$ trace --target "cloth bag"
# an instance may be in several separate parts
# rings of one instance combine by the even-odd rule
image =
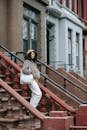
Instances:
[[[31,74],[28,75],[23,73],[21,69],[20,76],[20,84],[31,84],[33,81],[33,75]]]

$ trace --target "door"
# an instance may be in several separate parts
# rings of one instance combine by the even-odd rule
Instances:
[[[54,31],[55,33],[54,29],[55,31],[54,24],[53,23],[47,22],[47,30],[46,28],[47,32],[47,64],[49,64],[53,66],[54,66],[54,61],[55,63],[54,59],[56,59],[54,57],[55,53],[54,49],[55,51],[55,35]]]

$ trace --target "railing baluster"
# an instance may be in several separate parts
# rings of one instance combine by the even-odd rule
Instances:
[[[18,89],[19,87],[19,81],[18,72],[14,69],[13,82],[14,82],[13,87],[14,89]]]

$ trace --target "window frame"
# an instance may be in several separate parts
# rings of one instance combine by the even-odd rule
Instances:
[[[27,10],[31,10],[31,12],[35,11],[34,12],[38,17],[38,21],[34,19],[31,17],[25,15],[23,11],[23,20],[26,20],[28,23],[28,36],[27,45],[28,43],[27,47],[28,47],[26,51],[29,49],[33,49],[37,51],[38,45],[39,33],[38,29],[39,31],[39,26],[38,28],[39,22],[39,11],[36,10],[29,6],[25,4],[24,3],[23,8],[26,8]],[[33,24],[37,26],[37,31],[36,33],[37,37],[35,41],[34,38],[32,41],[31,28],[32,23]],[[33,48],[33,41],[34,41],[36,45],[35,44],[35,48]],[[24,41],[25,40],[27,40],[23,38],[23,43]],[[33,33],[35,33],[34,31]],[[25,44],[25,43],[24,42],[24,44]],[[26,47],[25,46],[25,48],[26,48]]]
[[[76,34],[76,66],[79,70],[79,62],[80,64],[79,57],[80,52],[79,49],[79,35],[81,34],[77,33]]]
[[[68,63],[70,68],[72,68],[72,30],[70,29],[68,29]]]

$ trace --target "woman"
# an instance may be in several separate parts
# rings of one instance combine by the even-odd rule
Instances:
[[[31,84],[29,84],[29,87],[32,93],[31,97],[30,102],[31,105],[36,108],[37,107],[40,100],[42,96],[42,93],[38,85],[38,83],[37,83],[40,78],[40,73],[35,62],[37,57],[37,53],[33,50],[28,50],[26,54],[26,60],[25,60],[23,65],[22,70],[23,73],[29,75],[27,74],[32,74],[33,76],[33,80]]]

